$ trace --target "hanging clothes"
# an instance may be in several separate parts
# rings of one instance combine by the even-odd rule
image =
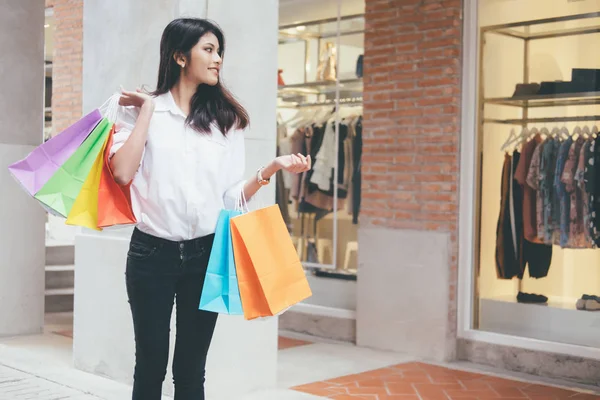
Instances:
[[[556,161],[556,165],[554,175],[554,188],[558,201],[558,235],[554,234],[553,237],[553,243],[558,244],[562,247],[566,247],[569,241],[570,217],[570,195],[566,188],[565,184],[562,180],[564,170],[573,141],[572,136],[560,144]]]
[[[360,210],[361,196],[361,183],[362,179],[361,174],[361,162],[363,142],[362,139],[362,116],[359,117],[355,125],[355,137],[352,148],[353,154],[352,158],[354,163],[352,178],[352,218],[353,224],[357,224]]]
[[[534,153],[536,149],[542,141],[542,137],[538,134],[523,147],[522,153],[515,174],[515,178],[523,189],[523,212],[524,236],[526,240],[536,243],[543,243],[537,237],[537,206],[536,191],[539,185],[531,186],[527,180],[528,172],[531,166]],[[538,158],[538,172],[539,170],[539,156]]]
[[[521,156],[520,152],[514,152],[512,156],[506,154],[502,171],[501,188],[501,204],[496,233],[496,263],[497,275],[499,279],[523,278],[526,267],[528,267],[530,278],[542,278],[547,276],[552,258],[552,246],[538,243],[533,243],[524,239],[523,200],[523,189],[516,178],[516,174]]]
[[[590,183],[589,181],[590,199],[589,209],[590,217],[590,233],[596,246],[600,246],[600,173],[598,173],[597,168],[600,164],[600,136],[593,140],[590,145],[589,152],[588,166],[590,171]]]
[[[544,243],[545,228],[544,225],[544,210],[543,197],[540,191],[540,170],[541,156],[543,148],[546,143],[542,141],[535,149],[532,156],[526,180],[528,186],[535,190],[536,212],[535,214],[536,218],[536,236],[531,240],[540,243]]]
[[[586,189],[586,182],[584,177],[586,166],[586,157],[589,153],[591,142],[592,141],[588,140],[584,142],[579,154],[578,166],[576,174],[576,177],[578,189],[581,194],[581,203],[582,203],[580,211],[583,224],[581,228],[585,239],[585,243],[588,247],[593,246],[594,242],[592,238],[590,227],[591,215],[589,211],[590,195]]]
[[[543,205],[543,210],[544,242],[548,244],[552,244],[559,239],[559,234],[555,233],[559,227],[560,215],[560,209],[557,192],[554,189],[554,176],[556,168],[556,163],[560,142],[550,137],[545,143],[542,149],[540,164],[539,182],[540,188],[539,192],[542,197]]]
[[[330,120],[326,125],[321,145],[319,147],[314,163],[313,173],[310,179],[310,182],[317,185],[318,189],[325,191],[329,190],[331,182],[331,173],[336,164],[335,153],[335,139],[334,122]]]
[[[568,211],[568,227],[566,245],[570,248],[585,248],[589,247],[589,243],[586,238],[584,233],[583,210],[583,200],[581,188],[579,186],[576,178],[579,164],[579,157],[585,141],[584,137],[580,137],[573,142],[569,150],[568,157],[561,178],[570,199],[570,208]]]
[[[523,270],[522,237],[521,231],[522,223],[522,218],[517,218],[518,215],[522,215],[521,208],[523,204],[517,200],[521,194],[520,187],[514,184],[514,172],[518,163],[519,154],[515,152],[512,157],[506,153],[502,170],[501,189],[501,199],[500,212],[497,225],[496,258],[497,276],[501,279],[510,279],[521,274]]]
[[[307,142],[312,136],[312,127],[309,126],[296,129],[292,135],[290,139],[291,147],[291,154],[297,154],[299,153],[305,155],[309,153],[308,149]],[[294,199],[298,200],[300,197],[301,187],[301,183],[306,173],[301,174],[296,174],[292,175],[291,183],[290,196]]]

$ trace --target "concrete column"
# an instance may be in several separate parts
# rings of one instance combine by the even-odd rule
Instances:
[[[9,0],[7,4],[3,4],[0,14],[0,77],[0,183],[0,317],[0,336],[40,333],[43,327],[44,309],[45,215],[43,208],[21,189],[9,173],[7,167],[14,162],[24,157],[43,141],[44,46],[44,3],[40,1]]]
[[[160,37],[165,26],[174,18],[180,16],[208,17],[223,27],[227,44],[223,75],[225,83],[249,110],[253,128],[247,139],[247,176],[251,176],[255,170],[275,155],[275,132],[278,0],[262,0],[259,6],[246,0],[166,0],[156,1],[130,0],[124,7],[121,0],[105,0],[101,2],[86,2],[84,10],[84,49],[83,110],[87,112],[101,104],[121,85],[131,88],[144,84],[155,87],[158,68]],[[76,258],[74,324],[74,357],[77,368],[131,383],[134,361],[134,343],[130,311],[126,296],[124,272],[131,229],[99,232],[84,231],[76,237]],[[240,398],[242,394],[276,385],[277,318],[249,322],[240,317],[220,316],[207,365],[207,397],[218,399]],[[261,192],[259,204],[265,205],[274,203],[274,184]],[[164,387],[166,394],[172,393],[170,365]]]

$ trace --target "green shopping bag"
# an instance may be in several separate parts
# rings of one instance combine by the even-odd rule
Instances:
[[[102,148],[113,125],[108,119],[103,118],[81,145],[65,163],[61,166],[41,189],[35,194],[35,198],[48,208],[49,211],[66,218],[71,210],[76,199],[79,194],[86,179],[89,174],[96,159]]]

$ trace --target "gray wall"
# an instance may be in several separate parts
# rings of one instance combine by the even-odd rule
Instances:
[[[0,14],[0,92],[0,317],[0,336],[38,333],[42,332],[44,307],[45,212],[16,182],[8,172],[8,166],[24,157],[43,141],[44,46],[44,1],[7,0],[2,3]]]

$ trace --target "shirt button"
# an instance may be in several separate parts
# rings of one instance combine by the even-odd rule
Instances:
[[[180,249],[183,249],[184,248],[184,244],[182,242],[180,245]]]

